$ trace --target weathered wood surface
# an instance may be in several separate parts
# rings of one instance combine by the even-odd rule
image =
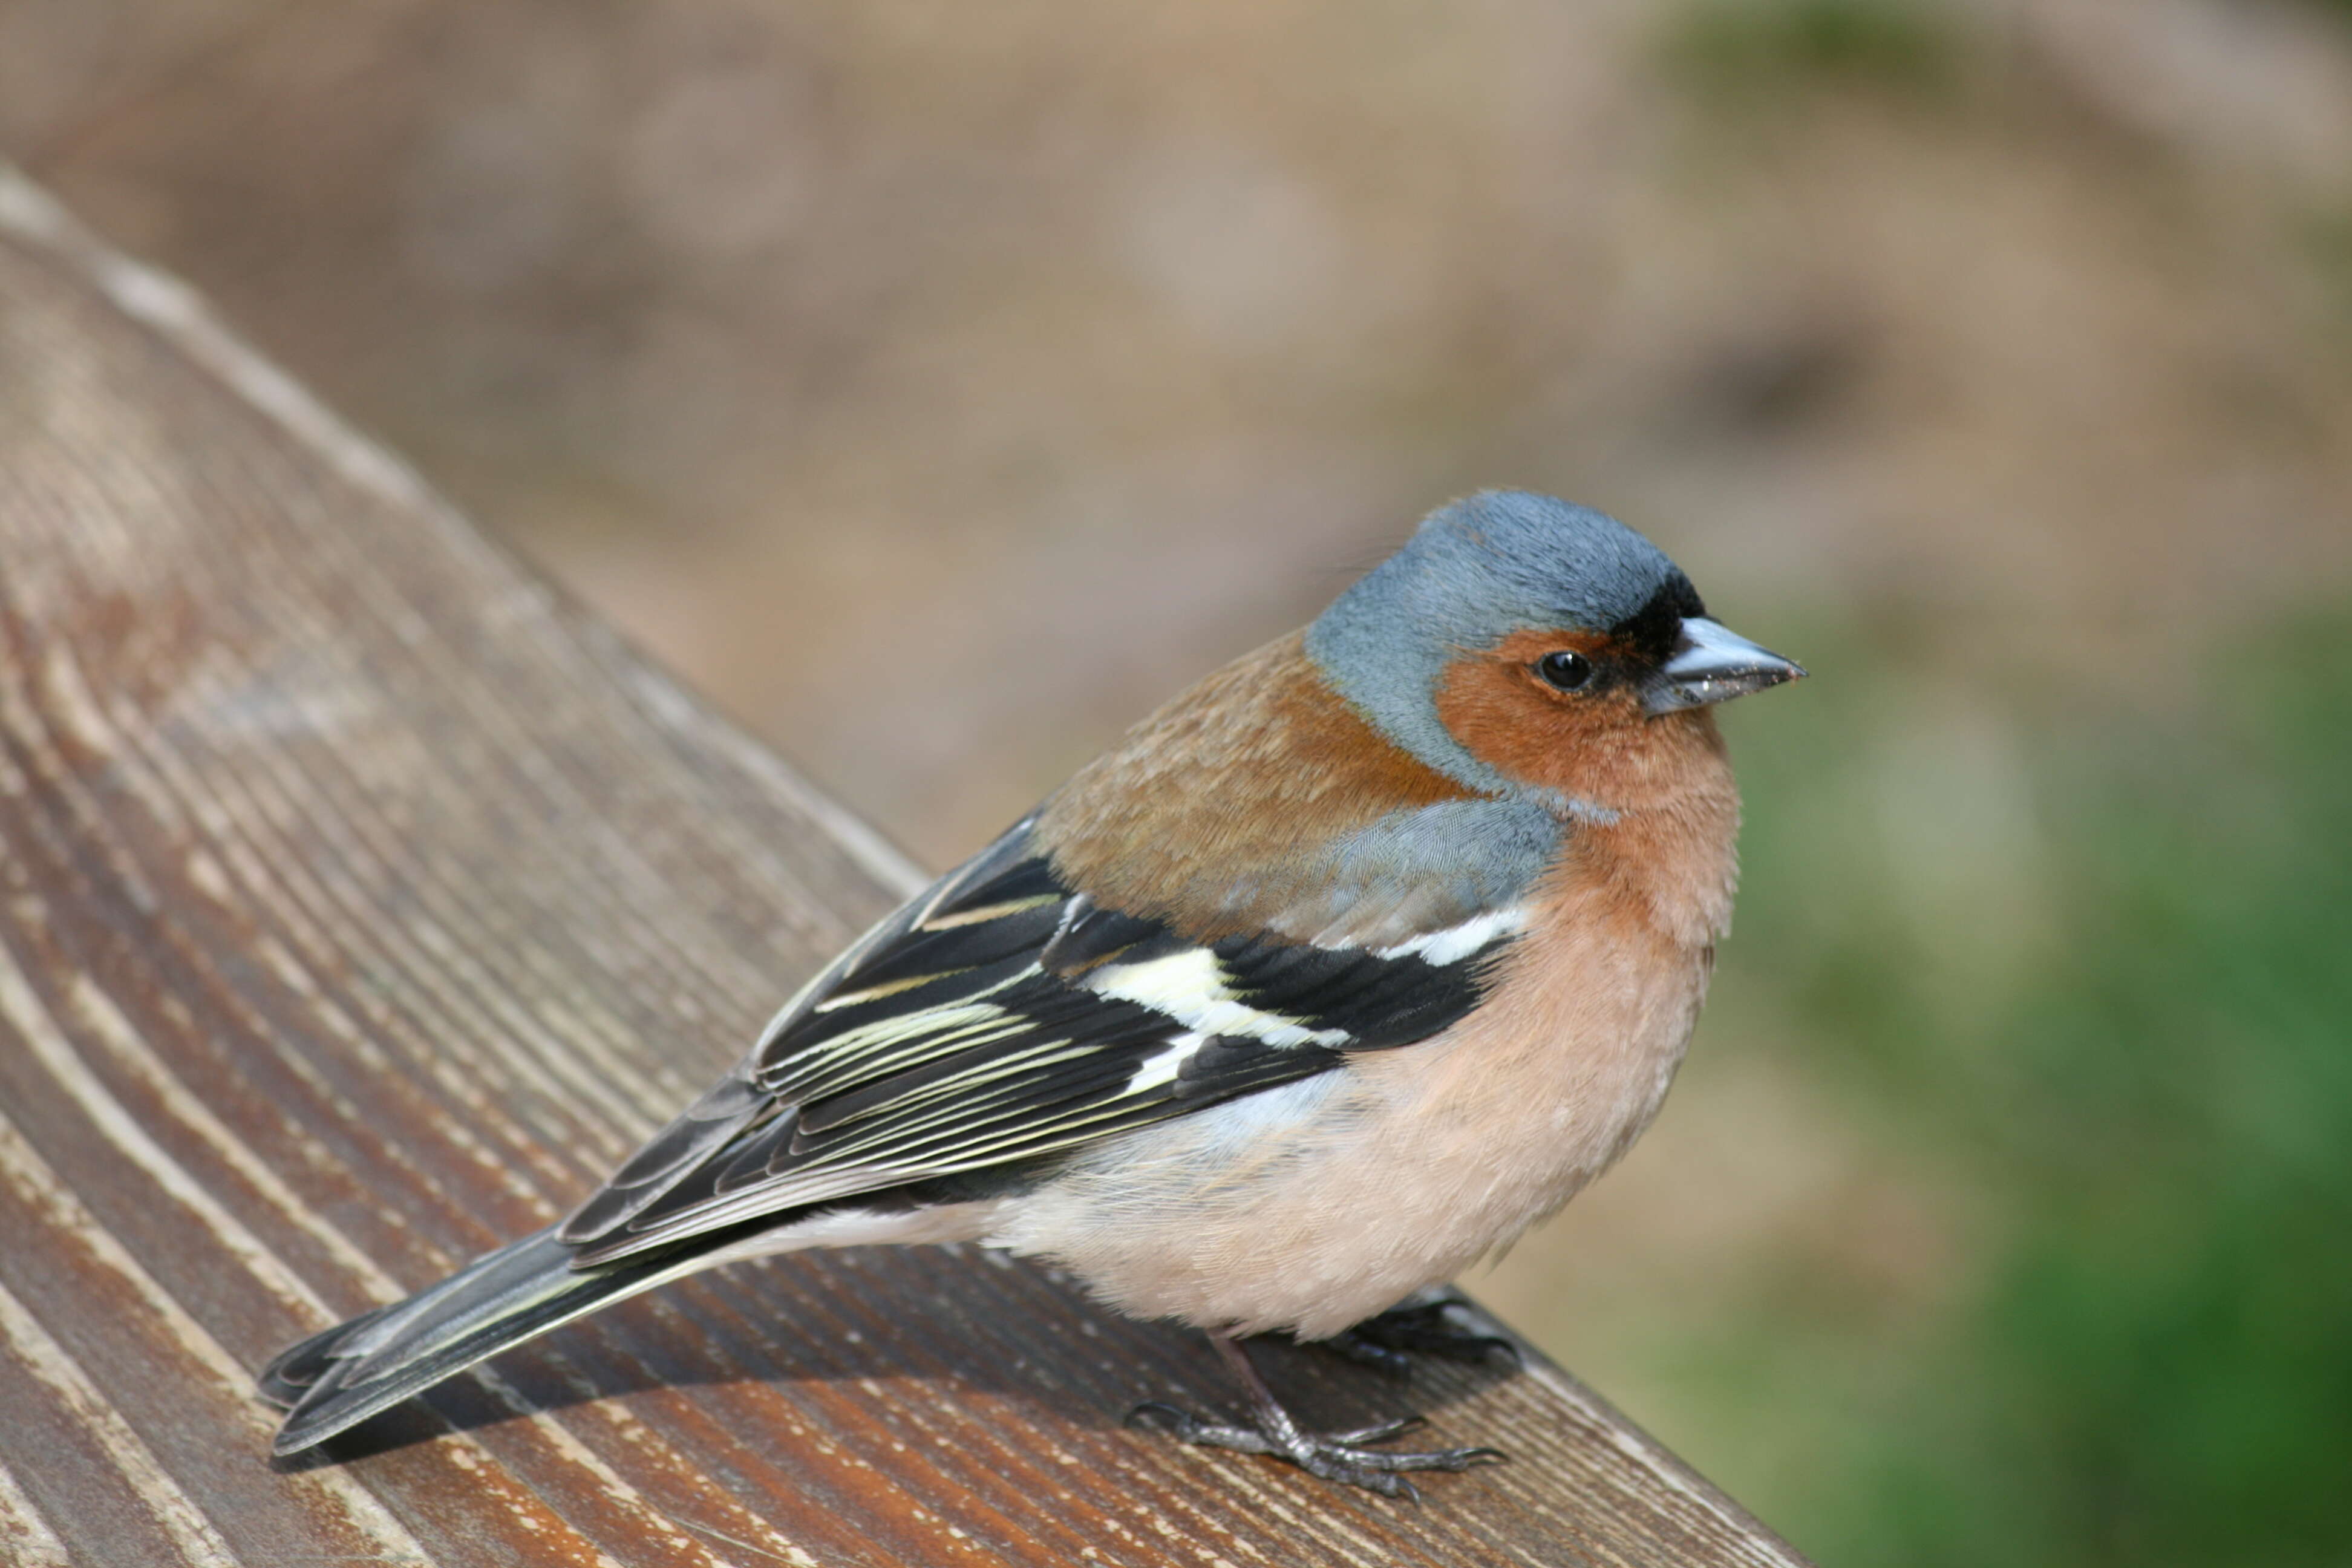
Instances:
[[[1314,1416],[1349,1423],[1422,1406],[1443,1440],[1498,1443],[1516,1462],[1430,1481],[1422,1509],[1339,1490],[1269,1462],[1185,1449],[1120,1422],[1146,1395],[1223,1406],[1232,1393],[1196,1337],[1107,1314],[1045,1271],[968,1251],[853,1252],[730,1268],[573,1325],[338,1445],[330,1463],[280,1472],[262,1458],[273,1422],[248,1377],[277,1347],[553,1217],[730,1058],[790,987],[916,881],[915,868],[541,584],[216,327],[180,288],[100,249],[33,188],[0,169],[0,1562],[28,1564],[566,1563],[1794,1563],[1793,1553],[1573,1380],[1531,1354],[1522,1375],[1433,1369],[1404,1390],[1309,1352],[1278,1357],[1276,1377]]]

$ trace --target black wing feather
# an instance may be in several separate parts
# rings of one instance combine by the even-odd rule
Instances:
[[[746,1063],[640,1152],[561,1228],[583,1268],[717,1234],[737,1235],[754,1217],[774,1224],[847,1200],[877,1201],[994,1168],[1012,1173],[1081,1143],[1340,1067],[1349,1051],[1399,1046],[1440,1031],[1475,1006],[1501,935],[1478,953],[1440,964],[1416,953],[1324,947],[1263,935],[1224,939],[1198,949],[1158,921],[1103,906],[1061,881],[1028,840],[1025,822],[873,931],[783,1009]],[[1215,987],[1188,1016],[1186,1002],[1112,994],[1165,959]]]
[[[1469,1013],[1483,994],[1486,963],[1474,959],[1441,965],[1412,954],[1390,957],[1360,948],[1329,949],[1251,938],[1218,942],[1215,952],[1239,994],[1265,1011],[1312,1019],[1316,1027],[1347,1030],[1351,1049],[1383,1048],[1423,1038]]]

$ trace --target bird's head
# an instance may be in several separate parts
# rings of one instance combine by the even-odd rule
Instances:
[[[1538,795],[1606,810],[1643,756],[1713,732],[1705,710],[1713,704],[1801,677],[1803,669],[1709,619],[1698,593],[1678,566],[1643,537],[1601,513],[1528,492],[1483,491],[1430,514],[1406,545],[1344,593],[1307,630],[1306,650],[1335,689],[1383,734],[1429,766],[1483,794]]]

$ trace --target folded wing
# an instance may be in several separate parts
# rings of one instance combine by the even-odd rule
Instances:
[[[1026,821],[877,927],[789,1003],[735,1070],[656,1137],[559,1229],[588,1268],[770,1216],[780,1222],[840,1201],[998,1169],[1009,1172],[1124,1129],[1166,1119],[1340,1066],[1349,1052],[1401,1046],[1439,1032],[1475,1005],[1490,960],[1519,930],[1515,908],[1492,908],[1382,947],[1318,945],[1261,933],[1189,942],[1160,921],[1102,907],[1061,881],[1031,841]]]

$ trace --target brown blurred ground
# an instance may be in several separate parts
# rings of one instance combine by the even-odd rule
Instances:
[[[928,861],[958,858],[1165,693],[1309,614],[1448,494],[1507,482],[1600,504],[1657,536],[1736,626],[1806,656],[1791,628],[1858,624],[1908,648],[1925,675],[1903,731],[1873,739],[1874,832],[1906,836],[1920,919],[1948,921],[1988,984],[2036,924],[2033,825],[2007,794],[2010,706],[2162,707],[2181,649],[2352,576],[2352,39],[2327,8],[2235,0],[1485,4],[776,4],[755,0],[399,0],[305,5],[249,0],[0,0],[0,148],[124,245],[188,276],[276,356]],[[1481,1287],[1580,1370],[1771,1515],[1780,1454],[1760,1431],[1727,1432],[1673,1364],[1672,1339],[1756,1269],[1822,1268],[1873,1300],[1895,1341],[1969,1269],[1972,1204],[1890,1129],[1780,1065],[1763,1018],[1707,1033],[1669,1112],[1628,1165]],[[1737,740],[1801,690],[1734,715]]]

